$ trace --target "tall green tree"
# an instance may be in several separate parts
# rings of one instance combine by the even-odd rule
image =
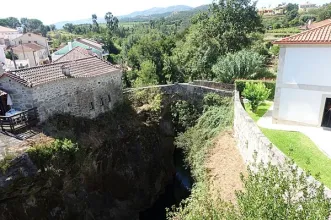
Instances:
[[[184,39],[179,45],[175,51],[176,59],[180,68],[188,74],[191,79],[203,78],[204,79],[213,79],[214,75],[212,71],[212,66],[217,62],[218,57],[230,52],[235,52],[249,46],[252,42],[249,36],[251,33],[258,32],[263,32],[263,27],[261,17],[257,14],[256,3],[253,3],[249,0],[219,0],[218,2],[214,2],[211,7],[209,13],[200,14],[192,20],[193,25],[190,27],[189,32]]]
[[[152,85],[156,85],[158,82],[159,81],[157,76],[156,73],[156,68],[155,64],[151,61],[147,60],[148,61],[144,61],[141,65],[141,68],[138,74],[137,80],[135,82],[135,87],[139,87]]]

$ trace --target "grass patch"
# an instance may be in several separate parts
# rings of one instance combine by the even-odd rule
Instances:
[[[296,164],[326,185],[327,187],[331,188],[331,172],[330,174],[331,166],[331,159],[329,158],[322,152],[319,149],[308,137],[303,134],[299,132],[281,131],[261,128],[262,131],[269,140],[275,145],[285,154],[292,159],[293,159]]]
[[[261,104],[258,108],[257,112],[255,113],[254,114],[251,110],[251,107],[249,103],[245,103],[245,108],[247,112],[254,121],[257,122],[268,110],[272,104],[272,102],[265,102]]]

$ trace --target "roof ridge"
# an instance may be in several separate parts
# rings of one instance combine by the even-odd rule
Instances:
[[[318,27],[304,31],[300,33],[295,34],[281,39],[274,41],[273,43],[277,44],[278,43],[282,43],[294,38],[304,36],[302,35],[308,34],[312,34],[318,30],[322,29],[328,26],[331,26],[331,23],[327,23],[327,24],[322,25]]]
[[[11,71],[7,71],[7,73],[17,73],[25,71],[34,69],[43,68],[50,66],[53,66],[66,63],[69,63],[74,62],[72,61],[61,61],[63,62],[53,63],[52,63],[44,65],[32,67],[16,70]],[[74,61],[79,61],[81,60],[95,58],[93,57],[86,57],[88,58],[83,58],[75,60]]]

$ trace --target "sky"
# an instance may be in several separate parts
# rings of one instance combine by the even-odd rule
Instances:
[[[110,0],[55,0],[51,1],[39,0],[15,0],[15,8],[11,9],[2,9],[0,13],[0,17],[3,18],[11,16],[21,18],[21,17],[34,18],[41,20],[45,24],[51,24],[63,21],[70,21],[90,18],[93,13],[100,17],[103,17],[105,13],[109,11],[117,16],[124,15],[137,11],[149,9],[155,7],[166,7],[174,5],[186,5],[196,7],[204,4],[208,4],[212,2],[212,0],[116,0],[118,1]],[[285,1],[283,0],[258,0],[258,7],[266,7],[273,6]],[[331,0],[309,0],[313,3],[320,4],[331,2]],[[294,0],[290,1],[286,1],[284,2],[303,3],[308,0]]]

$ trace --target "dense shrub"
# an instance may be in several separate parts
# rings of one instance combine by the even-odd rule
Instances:
[[[183,100],[178,100],[180,101],[175,102],[171,107],[172,120],[176,129],[177,132],[183,132],[189,128],[194,126],[199,116],[198,110],[196,109],[194,105],[188,102]]]
[[[268,98],[270,94],[270,90],[266,88],[266,86],[262,83],[255,83],[247,82],[245,88],[243,92],[243,94],[250,102],[251,107],[253,112],[256,112],[259,105]]]
[[[221,82],[228,83],[233,83],[237,79],[241,78],[248,79],[254,79],[255,75],[264,70],[265,57],[255,52],[247,50],[243,50],[233,54],[231,52],[225,56],[220,58],[217,63],[213,67],[213,71],[217,80]]]
[[[275,81],[267,80],[236,80],[235,83],[237,91],[239,91],[240,95],[243,92],[246,86],[246,82],[257,83],[263,83],[266,87],[267,88],[271,90],[269,97],[266,99],[270,100],[274,100],[275,90],[276,86],[276,82]]]
[[[65,140],[56,140],[53,142],[49,144],[41,145],[37,145],[30,148],[27,152],[32,161],[36,164],[37,167],[43,171],[48,165],[52,162],[53,165],[57,163],[73,162],[72,161],[72,160],[79,148],[78,148],[77,144],[75,144],[71,141],[67,139],[63,139]],[[61,158],[61,161],[55,161],[60,158]]]

